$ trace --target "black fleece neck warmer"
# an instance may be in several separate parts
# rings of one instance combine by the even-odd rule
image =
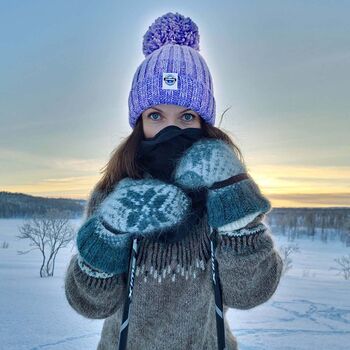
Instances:
[[[166,182],[173,182],[173,177],[172,176],[178,159],[180,158],[184,151],[192,145],[196,141],[203,137],[204,137],[202,129],[198,128],[188,128],[182,129],[176,126],[171,125],[162,129],[154,137],[147,139],[144,138],[139,145],[137,158],[139,164],[143,170],[149,173],[154,177]]]

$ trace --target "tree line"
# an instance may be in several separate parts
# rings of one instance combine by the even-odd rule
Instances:
[[[36,196],[14,192],[0,191],[0,218],[31,218],[40,215],[38,216],[48,215],[50,211],[54,210],[67,213],[68,217],[72,219],[81,217],[87,200],[82,200],[63,198],[52,198]]]
[[[307,236],[312,240],[318,238],[325,242],[331,239],[331,240],[340,239],[346,246],[350,246],[350,208],[347,207],[343,208],[333,207],[335,208],[273,208],[270,213],[267,214],[266,220],[270,227],[274,229],[274,233],[285,235],[291,240]]]

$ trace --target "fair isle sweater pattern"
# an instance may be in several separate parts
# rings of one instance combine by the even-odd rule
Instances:
[[[196,227],[192,233],[179,242],[164,245],[158,242],[149,240],[141,240],[137,262],[136,273],[137,276],[142,275],[145,283],[150,278],[158,279],[159,284],[165,278],[170,278],[173,283],[181,276],[187,280],[190,278],[195,279],[200,270],[205,270],[205,266],[211,258],[210,245],[209,228],[204,217]],[[232,249],[239,253],[239,247],[249,245],[253,250],[257,244],[258,235],[268,230],[264,223],[256,224],[256,222],[260,222],[261,216],[254,221],[254,224],[236,231],[237,235],[236,239],[232,239],[232,236],[220,233],[223,245]]]
[[[195,279],[199,271],[205,269],[205,266],[210,257],[210,241],[205,229],[203,231],[203,224],[199,224],[193,232],[182,240],[177,242],[164,244],[159,242],[146,239],[142,239],[140,242],[138,258],[137,259],[136,276],[142,275],[145,283],[150,278],[157,279],[160,284],[164,278],[170,278],[173,283],[179,276],[183,276],[186,280],[189,278]]]
[[[180,241],[172,243],[162,243],[154,240],[143,238],[138,241],[138,254],[136,262],[136,276],[142,276],[145,283],[151,278],[157,279],[160,284],[164,278],[171,278],[171,282],[176,282],[178,278],[183,277],[186,281],[190,278],[195,279],[200,271],[205,269],[205,267],[211,257],[210,248],[209,228],[204,220],[199,221],[195,228],[190,234]],[[238,252],[240,246],[244,246],[249,245],[254,249],[258,235],[266,231],[266,226],[261,221],[262,214],[248,226],[236,231],[236,239],[233,240],[230,232],[219,231],[222,243]],[[78,263],[81,270],[86,274],[92,277],[105,279],[114,276],[114,274],[110,274],[96,269],[90,266],[78,255]]]

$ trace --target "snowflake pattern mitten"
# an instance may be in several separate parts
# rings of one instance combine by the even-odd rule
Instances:
[[[125,178],[118,182],[115,188],[102,202],[93,215],[81,227],[77,236],[77,244],[80,255],[87,264],[101,271],[117,274],[127,271],[132,240],[136,237],[154,238],[160,235],[164,235],[178,225],[182,224],[190,213],[191,199],[180,188],[157,179],[138,179]]]
[[[174,185],[166,183],[158,179],[141,179],[137,180],[126,178],[118,183],[116,188],[100,205],[99,212],[102,222],[106,227],[117,234],[127,232],[134,235],[148,238],[167,230],[183,221],[186,216],[190,211],[191,201],[187,194],[178,187]]]
[[[207,202],[208,222],[211,227],[216,228],[229,224],[232,229],[240,229],[250,222],[257,216],[262,213],[268,213],[271,209],[271,205],[268,199],[263,196],[258,186],[252,178],[247,172],[245,165],[241,162],[230,145],[223,140],[215,139],[205,138],[196,142],[183,154],[176,167],[174,174],[175,184],[184,189],[194,189],[207,188]]]

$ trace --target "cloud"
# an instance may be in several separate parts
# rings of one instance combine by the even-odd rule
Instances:
[[[308,167],[303,165],[288,166],[282,165],[270,165],[266,164],[256,166],[249,172],[259,186],[263,194],[267,196],[271,201],[272,205],[276,207],[281,206],[286,206],[299,207],[306,206],[313,207],[336,206],[350,206],[350,194],[349,190],[350,178],[350,167],[320,166],[312,166]]]
[[[285,203],[289,203],[289,205],[296,206],[300,207],[305,206],[317,207],[322,206],[345,206],[350,207],[350,192],[346,193],[310,193],[288,194],[271,194],[267,196],[272,202],[276,202],[274,206],[281,206]]]
[[[50,155],[42,155],[31,152],[7,149],[0,149],[0,161],[11,164],[14,163],[19,164],[23,164],[28,167],[28,170],[37,166],[41,168],[56,170],[68,170],[72,172],[96,172],[105,165],[101,159],[93,158],[83,159],[79,158],[69,157],[58,158],[57,156],[51,158]]]
[[[95,172],[104,166],[104,165],[100,159],[90,159],[68,158],[64,158],[58,159],[56,158],[51,161],[52,162],[52,166],[56,169],[70,169],[73,173],[74,171],[85,172]]]
[[[10,185],[6,186],[6,191],[24,193],[36,196],[70,198],[82,199],[86,199],[89,193],[101,177],[100,175],[96,176],[89,175],[85,176],[68,177],[56,178],[50,178],[39,181],[26,184]]]
[[[257,183],[263,187],[267,191],[275,193],[289,193],[293,192],[298,193],[303,192],[307,193],[318,192],[324,192],[324,188],[327,187],[329,193],[329,187],[337,193],[342,192],[347,192],[350,182],[350,167],[326,166],[312,166],[308,167],[303,165],[270,165],[266,164],[249,167],[249,173],[253,176]]]

